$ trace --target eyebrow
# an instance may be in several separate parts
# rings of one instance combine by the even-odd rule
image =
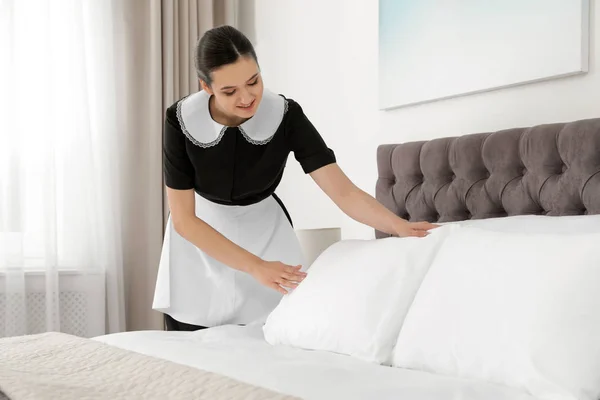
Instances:
[[[250,78],[245,82],[248,82],[258,77],[259,73],[258,72],[255,74]],[[224,87],[223,87],[219,90],[226,90],[235,88],[235,86],[226,86]]]

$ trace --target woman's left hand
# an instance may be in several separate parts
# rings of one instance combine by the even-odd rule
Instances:
[[[428,235],[430,230],[440,227],[438,225],[427,222],[414,222],[402,221],[396,226],[395,231],[396,235],[400,237],[424,237]]]

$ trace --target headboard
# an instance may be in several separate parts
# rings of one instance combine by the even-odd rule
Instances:
[[[528,128],[509,129],[491,133],[482,133],[417,142],[380,145],[377,150],[378,178],[376,185],[376,198],[389,209],[403,218],[414,221],[445,222],[528,214],[539,214],[556,216],[590,214],[600,214],[600,118],[566,123],[547,124]],[[381,238],[389,235],[376,231],[376,237]]]

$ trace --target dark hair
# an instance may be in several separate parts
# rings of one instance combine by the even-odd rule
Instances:
[[[240,31],[231,26],[224,25],[209,30],[201,37],[197,44],[195,51],[195,64],[198,77],[210,85],[212,81],[210,74],[214,70],[222,66],[236,62],[241,56],[251,56],[258,63],[256,54],[253,46],[249,39]]]

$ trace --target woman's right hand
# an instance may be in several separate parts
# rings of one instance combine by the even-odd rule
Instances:
[[[250,270],[250,274],[259,282],[263,285],[273,289],[283,294],[287,294],[289,292],[285,289],[295,289],[301,281],[308,275],[300,270],[302,266],[290,266],[277,261],[263,261]]]

